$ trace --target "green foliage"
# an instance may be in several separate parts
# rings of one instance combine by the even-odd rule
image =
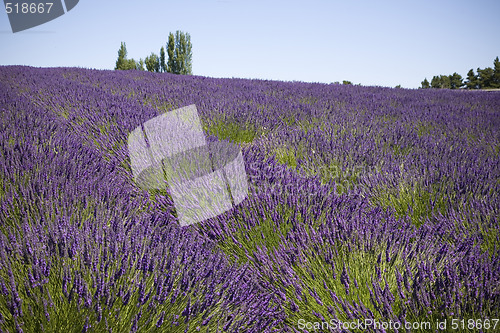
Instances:
[[[125,68],[126,61],[127,55],[126,45],[123,41],[118,52],[118,58],[116,62],[115,69],[116,70],[120,70]]]
[[[352,82],[347,80],[343,80],[343,84],[346,85],[352,85]]]
[[[216,136],[222,140],[227,140],[238,143],[249,143],[253,141],[255,137],[259,135],[258,131],[255,125],[248,123],[240,123],[234,120],[224,120],[221,119],[217,120],[213,120],[209,123],[204,125],[204,130],[212,135]]]
[[[478,68],[477,70],[478,74],[479,84],[481,88],[493,88],[494,70],[490,67],[483,69]]]
[[[447,89],[451,89],[451,84],[450,77],[445,75],[440,75],[438,76],[434,76],[432,80],[431,81],[431,87],[434,88],[440,89],[441,88]]]
[[[125,67],[122,69],[126,70],[130,70],[137,69],[137,65],[135,60],[133,59],[127,59],[125,62]]]
[[[448,210],[448,199],[441,188],[439,184],[434,185],[431,189],[425,188],[418,184],[411,184],[401,183],[397,189],[385,188],[379,189],[375,195],[371,199],[372,203],[385,209],[390,208],[394,209],[395,213],[398,218],[410,217],[413,224],[417,227],[421,226],[427,218],[431,218],[433,214],[439,213],[445,215]]]
[[[264,247],[271,251],[279,247],[283,239],[293,227],[293,224],[303,223],[302,217],[295,207],[286,204],[282,204],[272,208],[272,210],[278,213],[281,218],[279,221],[272,218],[270,207],[263,207],[258,205],[252,206],[247,205],[241,208],[245,213],[234,214],[234,220],[229,222],[234,229],[230,237],[220,241],[217,246],[228,256],[241,264],[247,262],[247,258],[246,253],[255,253],[258,247]],[[256,225],[251,227],[246,224],[245,216],[257,216],[258,218]],[[203,229],[207,228],[202,224],[196,226]]]
[[[122,41],[118,54],[115,69],[120,70],[130,70],[130,69],[145,70],[144,65],[149,72],[167,72],[176,74],[191,75],[192,73],[192,48],[191,39],[189,33],[185,33],[178,30],[175,34],[170,33],[168,40],[166,53],[165,52],[165,48],[162,46],[160,50],[160,56],[158,56],[153,52],[143,60],[141,58],[138,62],[133,59],[127,59],[127,52],[125,43]],[[168,61],[166,62],[166,54],[168,55]]]
[[[149,56],[145,58],[146,69],[151,72],[159,72],[161,67],[160,60],[157,55],[152,52]]]
[[[167,48],[168,59],[166,72],[173,73],[178,69],[176,69],[175,56],[175,40],[174,36],[171,32],[168,37]]]
[[[494,73],[492,83],[492,88],[500,88],[500,61],[498,56],[497,56],[494,61],[494,67],[493,69]]]
[[[189,33],[185,33],[178,30],[175,34],[175,38],[171,32],[169,35],[169,39],[167,45],[168,60],[167,67],[167,71],[171,73],[177,74],[190,75],[192,74],[192,46]]]
[[[118,58],[116,62],[115,69],[116,70],[127,70],[140,69],[139,67],[141,63],[135,63],[137,62],[133,59],[127,59],[127,53],[126,46],[125,42],[122,42],[120,48],[118,52]],[[143,67],[143,62],[142,64],[142,69]]]
[[[390,258],[385,257],[384,244],[380,244],[377,249],[364,250],[351,248],[339,243],[328,248],[320,248],[319,252],[325,252],[325,255],[316,255],[311,251],[305,251],[305,258],[292,266],[294,272],[302,284],[299,289],[289,288],[286,294],[287,298],[293,300],[298,309],[287,308],[287,322],[296,324],[300,318],[310,322],[318,321],[313,311],[319,313],[326,318],[331,317],[328,307],[334,307],[338,319],[346,321],[352,318],[348,312],[333,301],[331,292],[337,297],[352,305],[360,302],[366,306],[379,318],[378,311],[370,300],[370,294],[373,284],[377,284],[395,297],[395,306],[398,307],[402,302],[398,292],[398,285],[396,279],[396,271],[404,272],[404,262],[400,253],[395,254]],[[343,271],[348,272],[351,283],[347,289],[342,280]],[[317,300],[313,295],[314,293],[318,294]],[[330,256],[330,261],[324,258]],[[376,277],[380,271],[380,278]],[[326,253],[334,253],[327,256]]]
[[[462,76],[455,72],[451,75],[444,75],[434,76],[430,84],[432,88],[443,89],[458,89],[462,87],[464,85]],[[424,82],[422,82],[422,86],[424,86]]]
[[[144,66],[145,64],[143,59],[141,57],[138,62],[136,64],[136,69],[139,70],[143,71],[145,70]]]
[[[465,84],[466,84],[467,89],[479,89],[479,83],[477,75],[475,74],[473,69],[470,69],[468,73],[467,74],[467,80]]]
[[[316,158],[313,163],[303,167],[307,174],[317,175],[323,184],[327,184],[331,182],[335,183],[336,193],[340,195],[347,193],[355,188],[359,181],[360,176],[363,170],[363,166],[348,167],[343,164],[346,164],[335,160],[325,160],[322,158]]]
[[[426,77],[424,80],[424,81],[421,82],[421,88],[426,89],[430,88],[430,84],[428,80],[427,79]]]
[[[451,75],[449,75],[449,77],[451,89],[458,89],[462,87],[464,85],[462,76],[455,72]]]
[[[165,48],[162,46],[160,50],[159,67],[159,71],[164,72],[166,71],[165,52]]]
[[[296,150],[291,148],[286,147],[282,146],[284,147],[278,147],[276,150],[276,159],[279,163],[284,164],[292,168],[296,168],[297,166],[297,155]]]
[[[433,77],[431,81],[431,88],[438,89],[436,88],[441,88],[441,86],[440,77],[438,76],[433,76]]]
[[[433,88],[459,89],[465,86],[468,89],[483,89],[500,88],[500,62],[497,56],[494,61],[494,68],[488,67],[484,69],[477,68],[477,76],[472,68],[468,71],[466,80],[464,83],[462,76],[456,72],[449,76],[444,75],[434,76],[429,85]],[[428,81],[425,79],[422,83],[422,88],[428,88]]]

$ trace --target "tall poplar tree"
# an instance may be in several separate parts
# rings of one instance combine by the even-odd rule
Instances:
[[[160,52],[159,67],[161,72],[166,72],[166,67],[165,52],[165,48],[162,46],[160,50]]]
[[[168,72],[176,74],[191,75],[192,73],[192,46],[190,36],[189,34],[180,31],[176,31],[175,35],[170,32],[167,47],[167,52],[168,56],[167,69]]]
[[[176,67],[175,56],[175,41],[174,36],[171,32],[168,37],[167,50],[168,57],[167,68],[167,72],[172,73],[176,73],[177,69]]]

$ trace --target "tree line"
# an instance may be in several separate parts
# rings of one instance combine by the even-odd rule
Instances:
[[[126,42],[122,42],[119,50],[118,51],[118,58],[115,66],[115,70],[146,70],[152,72],[165,72],[177,74],[192,75],[192,48],[191,39],[189,33],[185,33],[177,30],[175,34],[171,33],[169,35],[165,50],[164,46],[161,47],[159,56],[153,52],[143,60],[142,58],[138,61],[127,58]]]
[[[433,77],[430,84],[426,77],[421,83],[421,88],[434,88],[457,89],[463,88],[468,89],[493,89],[500,88],[500,63],[498,55],[494,60],[493,64],[493,68],[489,67],[482,69],[477,67],[477,74],[471,68],[467,74],[467,77],[465,81],[460,74],[456,73],[456,72],[450,75],[441,75]]]

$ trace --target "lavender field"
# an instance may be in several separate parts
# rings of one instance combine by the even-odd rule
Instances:
[[[132,71],[105,71],[71,68],[44,69],[18,66],[0,66],[0,332],[340,332],[325,325],[318,329],[314,323],[349,322],[368,319],[402,324],[398,330],[381,327],[343,328],[342,332],[436,332],[436,321],[464,319],[458,332],[500,332],[500,262],[500,92],[400,89],[331,84],[212,78]],[[248,198],[231,210],[207,221],[180,228],[171,198],[165,190],[142,191],[134,182],[127,150],[127,136],[134,128],[162,113],[195,103],[208,140],[227,140],[241,145],[249,184]],[[420,322],[431,322],[432,328],[404,328]]]

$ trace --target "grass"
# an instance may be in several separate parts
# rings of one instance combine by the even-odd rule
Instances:
[[[218,239],[218,247],[230,258],[241,264],[246,263],[249,255],[256,252],[258,248],[266,248],[269,253],[281,246],[289,231],[293,228],[294,224],[301,223],[303,219],[300,213],[296,211],[295,207],[291,207],[285,204],[281,204],[272,209],[269,207],[245,205],[240,207],[236,214],[233,215],[229,223],[230,233],[229,231],[224,239]],[[248,225],[246,216],[258,216],[258,220],[255,225]],[[209,230],[202,224],[198,227],[205,233]]]
[[[304,157],[295,149],[290,147],[284,146],[280,146],[275,149],[275,154],[277,162],[282,163],[280,164],[285,164],[289,167],[295,169],[297,166],[297,160],[302,157]]]
[[[409,216],[413,224],[417,227],[421,226],[427,219],[432,218],[432,214],[440,213],[445,216],[449,208],[448,199],[438,186],[435,186],[434,189],[427,189],[417,183],[411,184],[403,182],[396,188],[382,187],[375,191],[375,195],[371,199],[372,204],[380,207],[384,209],[391,208],[394,210],[397,218],[402,218]]]
[[[287,297],[294,300],[299,310],[287,309],[289,324],[294,325],[299,319],[303,318],[309,321],[319,321],[318,317],[312,314],[314,310],[326,318],[333,317],[328,308],[335,308],[333,312],[338,319],[345,321],[352,319],[343,309],[334,307],[337,302],[333,299],[332,293],[340,299],[351,304],[355,302],[363,304],[375,314],[375,319],[381,319],[370,300],[369,286],[374,282],[381,284],[382,289],[387,287],[396,299],[396,305],[400,301],[397,291],[398,289],[395,272],[403,269],[402,261],[395,256],[387,263],[384,257],[377,265],[379,254],[383,254],[383,245],[376,251],[366,251],[361,249],[349,250],[346,246],[339,243],[330,245],[328,249],[322,249],[326,252],[321,255],[316,254],[311,250],[305,252],[305,259],[303,263],[298,262],[293,268],[298,280],[302,282],[303,293],[298,293],[290,288],[287,291]],[[341,281],[344,270],[349,273],[350,278],[349,289]],[[380,266],[380,278],[376,278],[378,273],[376,266]],[[318,294],[317,300],[312,294]]]
[[[238,122],[235,120],[212,119],[204,124],[203,127],[204,131],[219,138],[221,140],[227,140],[231,141],[235,143],[249,143],[253,142],[256,138],[263,134],[263,130],[258,128],[257,126],[249,122],[243,123]]]
[[[359,178],[363,170],[363,167],[347,167],[332,157],[328,158],[324,158],[313,149],[310,150],[309,159],[304,159],[308,153],[304,145],[299,145],[299,149],[287,145],[277,146],[274,151],[277,162],[284,164],[293,169],[299,168],[308,176],[318,176],[323,184],[334,183],[338,195],[347,193],[355,187],[358,183]]]
[[[141,103],[145,106],[149,105],[150,106],[157,109],[158,113],[158,115],[177,109],[178,107],[177,103],[168,100],[164,100],[157,98],[149,97],[145,96]]]

